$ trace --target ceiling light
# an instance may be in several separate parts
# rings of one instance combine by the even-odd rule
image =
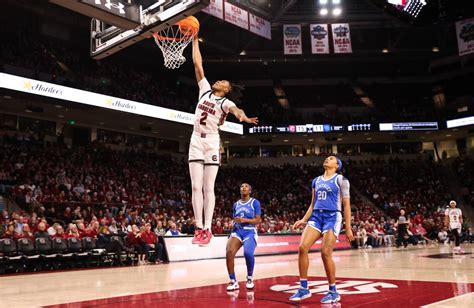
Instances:
[[[365,139],[368,141],[372,140],[372,138],[370,137]]]
[[[204,42],[204,39],[201,37],[197,40],[202,43]]]
[[[12,97],[8,95],[2,96],[6,99],[11,99]]]
[[[324,5],[328,3],[328,0],[319,0],[319,3]]]
[[[308,139],[309,142],[313,142],[315,140],[313,139]]]
[[[57,108],[64,108],[60,105],[53,105]]]
[[[288,142],[290,140],[286,139],[284,140],[282,141],[284,142]]]
[[[243,49],[240,53],[241,56],[245,56],[246,55],[246,51],[244,50]]]
[[[341,1],[339,0],[332,0],[332,4],[340,4]]]
[[[32,113],[32,110],[28,109],[24,110],[28,113]]]
[[[224,141],[225,144],[229,144],[231,142],[229,141]]]
[[[342,11],[342,9],[340,8],[335,8],[332,13],[334,16],[338,16],[341,15]]]
[[[447,134],[446,137],[451,137],[452,135],[451,134]]]
[[[439,52],[439,47],[434,47],[433,46],[432,51],[436,53],[437,52]]]
[[[387,48],[385,48],[381,51],[384,53],[388,53],[389,51],[389,49]]]
[[[328,14],[328,9],[324,8],[320,10],[320,15],[325,16]]]

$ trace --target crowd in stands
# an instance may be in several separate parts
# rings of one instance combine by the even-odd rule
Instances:
[[[190,201],[188,168],[184,159],[166,155],[141,151],[120,151],[112,150],[99,143],[94,143],[86,147],[68,148],[57,145],[45,146],[41,143],[0,134],[0,179],[4,192],[15,200],[22,210],[14,213],[4,212],[0,219],[2,237],[16,238],[27,237],[97,237],[102,246],[113,251],[119,251],[125,248],[109,242],[112,235],[130,235],[127,244],[142,252],[141,262],[149,249],[159,250],[157,238],[166,235],[193,234],[195,226]],[[394,159],[386,162],[379,160],[357,161],[346,161],[344,171],[352,183],[353,230],[357,238],[355,245],[362,247],[374,247],[382,245],[393,245],[397,226],[396,221],[401,208],[405,208],[411,217],[409,229],[412,244],[436,238],[443,228],[444,208],[451,196],[439,194],[444,181],[431,161],[409,161]],[[263,206],[263,222],[257,226],[259,234],[301,232],[292,228],[293,223],[304,215],[310,200],[310,181],[323,170],[320,165],[283,165],[250,168],[234,167],[221,167],[216,184],[216,204],[213,234],[229,234],[233,226],[231,210],[233,202],[239,199],[239,187],[242,182],[249,182],[254,188],[253,197],[259,199]],[[160,260],[159,256],[154,255],[152,260]]]

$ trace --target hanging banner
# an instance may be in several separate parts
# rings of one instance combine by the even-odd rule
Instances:
[[[271,23],[268,21],[251,13],[249,13],[250,19],[249,18],[250,31],[256,34],[271,40]]]
[[[297,24],[293,24],[289,25],[284,25],[283,28],[284,50],[284,55],[301,55],[302,53],[301,27],[301,25]]]
[[[202,11],[207,13],[218,18],[223,19],[224,19],[224,0],[210,0],[210,5],[205,8]]]
[[[352,53],[352,48],[351,41],[349,24],[345,23],[341,24],[333,24],[331,25],[333,37],[334,51],[334,53]]]
[[[315,54],[329,54],[329,38],[328,25],[324,24],[314,24],[310,25],[310,31],[311,39],[312,53]]]
[[[462,56],[469,54],[474,53],[474,18],[467,20],[456,22],[456,29],[457,39],[458,43],[459,55]]]
[[[225,20],[231,23],[244,29],[249,30],[249,15],[247,11],[229,3],[226,0],[225,4],[224,11]]]

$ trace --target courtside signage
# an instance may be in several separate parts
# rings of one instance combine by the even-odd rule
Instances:
[[[0,87],[12,90],[64,100],[124,112],[165,120],[176,122],[184,124],[193,125],[194,119],[194,114],[133,101],[86,91],[22,77],[3,73],[0,73]],[[221,127],[221,131],[243,135],[243,125],[226,121]]]

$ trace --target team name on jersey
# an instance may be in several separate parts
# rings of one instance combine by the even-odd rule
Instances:
[[[332,188],[328,185],[325,183],[320,183],[316,185],[316,190],[318,190],[322,188],[323,188],[330,192],[332,191]]]
[[[251,210],[249,208],[245,207],[238,207],[236,211],[237,215],[242,214],[240,213],[244,212],[248,214],[252,213],[251,212]]]
[[[198,109],[199,109],[213,115],[217,114],[216,113],[215,109],[214,111],[215,105],[215,104],[205,100],[198,105]]]

